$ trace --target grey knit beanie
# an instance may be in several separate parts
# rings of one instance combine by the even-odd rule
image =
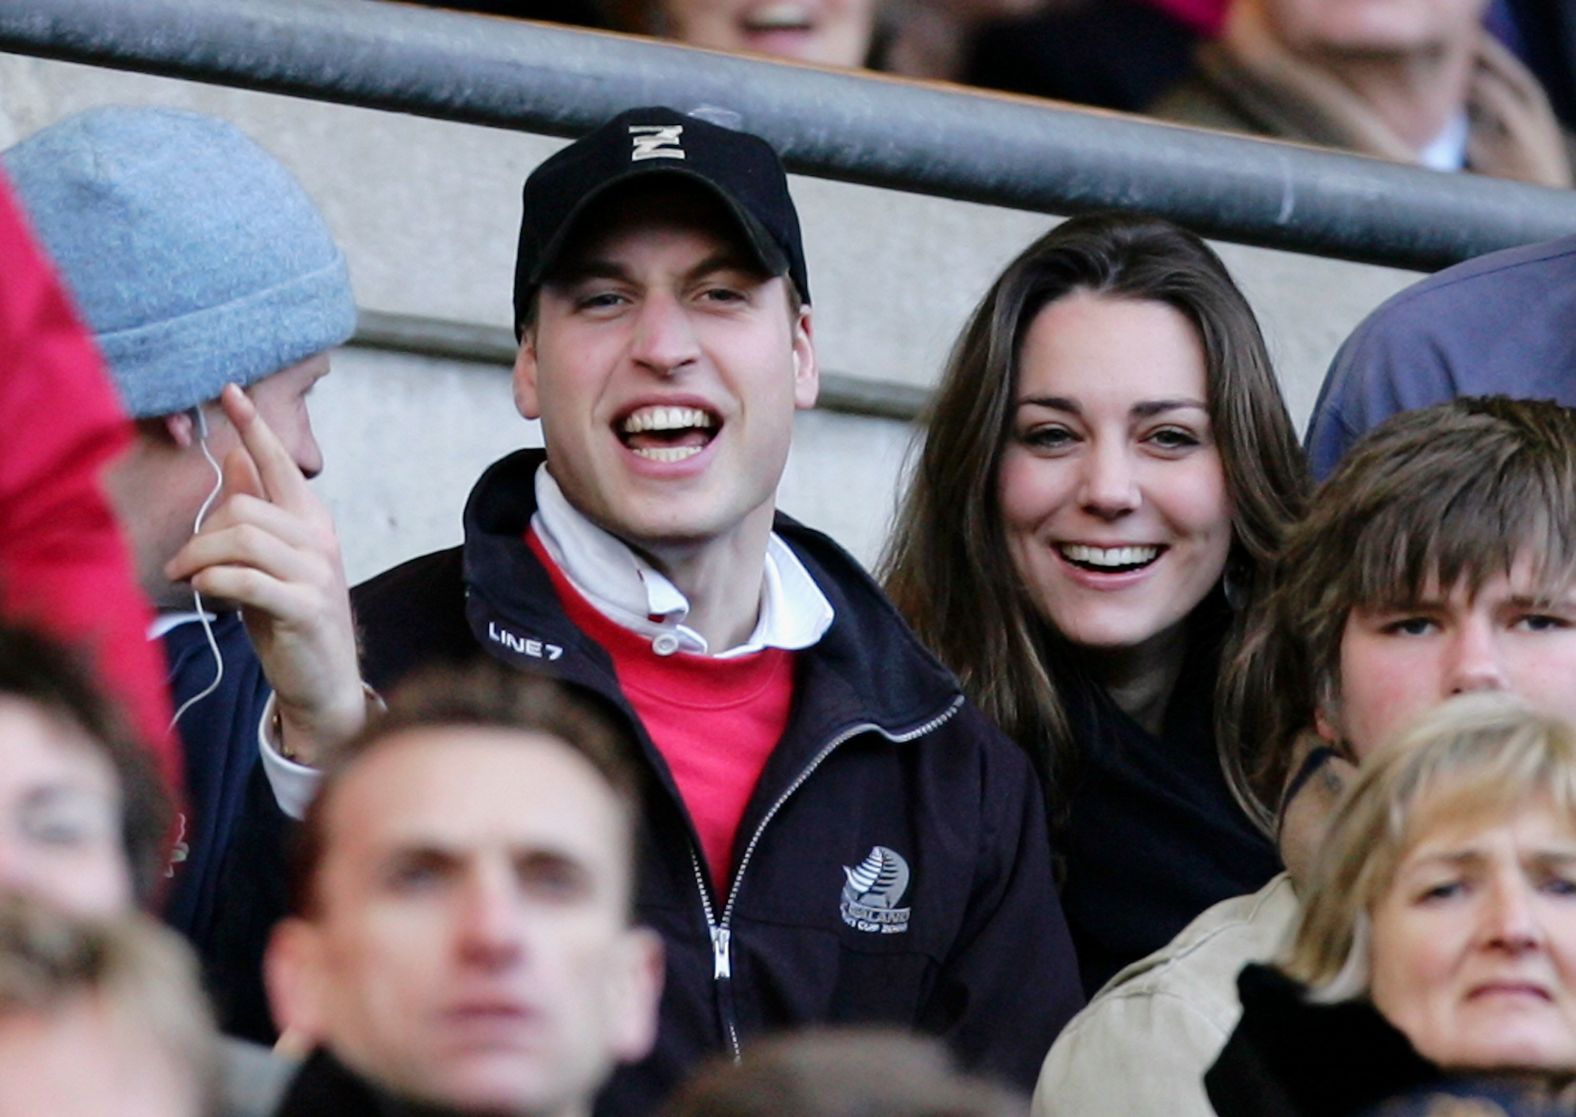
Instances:
[[[345,261],[320,214],[291,174],[259,146],[225,121],[164,107],[93,108],[45,128],[0,155],[32,225],[97,338],[128,411],[137,418],[170,414],[216,398],[227,381],[247,385],[347,340],[355,327],[355,307]]]

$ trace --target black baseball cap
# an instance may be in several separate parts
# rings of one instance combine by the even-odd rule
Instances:
[[[761,266],[771,275],[789,275],[805,303],[810,298],[799,223],[781,160],[772,146],[760,137],[660,106],[628,110],[545,160],[525,180],[514,292],[515,322],[522,323],[531,297],[556,263],[580,215],[610,188],[647,175],[682,176],[707,187],[729,208]]]

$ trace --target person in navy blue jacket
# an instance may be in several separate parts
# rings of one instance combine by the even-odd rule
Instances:
[[[1439,272],[1398,292],[1363,320],[1343,344],[1330,365],[1311,415],[1305,439],[1313,472],[1322,481],[1358,439],[1396,413],[1424,408],[1465,396],[1503,395],[1524,399],[1552,399],[1566,406],[1576,405],[1576,342],[1566,325],[1576,311],[1576,236],[1481,255]]]
[[[777,512],[775,497],[797,410],[813,405],[818,385],[808,283],[796,213],[778,155],[760,138],[664,108],[624,113],[543,163],[526,181],[515,298],[521,345],[514,375],[518,409],[543,423],[546,451],[521,451],[491,466],[470,495],[462,547],[412,560],[354,591],[368,680],[381,689],[427,661],[487,656],[575,683],[629,725],[640,745],[648,828],[637,890],[638,918],[663,934],[669,957],[656,1050],[614,1077],[601,1112],[647,1111],[704,1055],[740,1050],[767,1033],[810,1023],[885,1022],[943,1036],[969,1064],[1027,1086],[1050,1042],[1081,1001],[1075,962],[1054,885],[1040,791],[1025,756],[963,697],[954,678],[923,649],[864,571],[831,540]]]
[[[278,850],[285,821],[258,757],[265,729],[287,750],[305,759],[360,729],[366,710],[338,545],[328,513],[305,483],[323,467],[304,397],[329,370],[328,350],[349,339],[356,319],[345,259],[309,198],[285,168],[233,126],[211,117],[171,109],[109,106],[69,116],[7,149],[2,160],[19,200],[101,350],[137,434],[130,448],[105,475],[106,488],[129,537],[141,588],[159,611],[148,637],[161,641],[168,665],[187,796],[165,917],[197,945],[226,1028],[261,1040],[272,1035],[259,977],[263,944],[285,904]]]

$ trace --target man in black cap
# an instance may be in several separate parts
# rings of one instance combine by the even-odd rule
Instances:
[[[815,1022],[883,1022],[943,1035],[970,1065],[1028,1085],[1050,1041],[1081,1000],[1070,945],[1055,893],[1039,788],[1023,755],[963,699],[954,680],[922,649],[860,567],[830,540],[774,511],[796,411],[813,405],[818,387],[808,280],[796,214],[777,153],[760,138],[662,108],[629,111],[545,161],[526,181],[514,302],[521,345],[513,379],[520,413],[542,421],[546,450],[516,452],[490,468],[470,495],[462,547],[410,561],[357,589],[369,681],[382,689],[422,662],[485,655],[583,687],[627,722],[639,741],[647,825],[638,883],[637,916],[664,936],[668,959],[659,1038],[652,1056],[615,1076],[602,1112],[648,1110],[701,1055],[738,1049],[765,1032]]]

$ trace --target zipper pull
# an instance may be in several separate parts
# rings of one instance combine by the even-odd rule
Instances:
[[[714,958],[714,980],[731,979],[731,967],[730,944],[731,932],[727,927],[715,926],[710,929]]]

